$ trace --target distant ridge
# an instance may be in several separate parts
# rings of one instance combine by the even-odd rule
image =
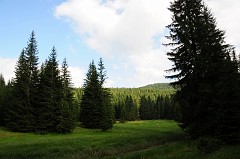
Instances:
[[[162,89],[175,89],[169,84],[171,83],[153,83],[155,84],[151,84],[141,87],[138,88],[147,88]]]

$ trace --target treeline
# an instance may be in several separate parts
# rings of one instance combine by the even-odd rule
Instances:
[[[71,77],[66,59],[64,59],[61,68],[59,66],[56,49],[53,47],[49,56],[44,63],[43,62],[39,68],[37,43],[34,32],[32,32],[26,48],[22,50],[15,68],[15,78],[14,78],[6,84],[3,75],[0,73],[0,126],[5,126],[10,130],[20,132],[53,133],[66,133],[71,131],[76,127],[76,122],[80,122],[82,126],[86,128],[99,129],[104,131],[112,128],[114,121],[113,109],[111,105],[111,94],[108,89],[103,87],[106,78],[106,71],[102,59],[98,62],[98,69],[93,61],[90,63],[88,72],[86,76],[82,90],[81,97],[74,97],[74,93],[71,81]]]
[[[127,121],[138,120],[144,120],[165,119],[174,119],[174,104],[172,100],[171,96],[167,95],[165,96],[159,95],[156,100],[152,99],[150,96],[146,97],[147,96],[142,96],[140,97],[140,101],[135,102],[132,97],[132,96],[127,95],[124,100],[118,100],[118,102],[113,104],[115,112],[115,118],[121,122]]]
[[[71,80],[66,59],[64,59],[60,70],[57,58],[57,53],[55,47],[53,47],[49,56],[39,69],[37,42],[35,38],[35,33],[32,32],[27,45],[22,51],[19,57],[15,70],[15,78],[10,81],[6,85],[2,74],[1,76],[0,85],[0,113],[1,111],[0,120],[0,125],[6,125],[11,131],[26,132],[36,132],[40,133],[55,132],[62,133],[71,131],[75,126],[75,109],[73,103],[73,94],[71,86]]]
[[[114,109],[114,116],[115,120],[117,120],[121,122],[137,120],[141,120],[164,119],[175,119],[174,111],[175,113],[175,107],[172,99],[172,95],[176,92],[172,87],[166,86],[169,84],[164,84],[164,86],[161,90],[155,87],[149,87],[133,88],[109,88],[112,96],[111,101],[112,108]],[[83,93],[83,88],[74,89],[75,103],[81,102],[81,100]]]

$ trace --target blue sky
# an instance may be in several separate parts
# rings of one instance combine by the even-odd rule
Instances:
[[[164,76],[168,74],[163,70],[170,69],[172,64],[167,58],[166,53],[167,49],[160,44],[167,42],[163,35],[168,35],[168,30],[164,27],[171,22],[170,16],[171,14],[167,9],[170,1],[162,0],[82,0],[0,0],[0,70],[7,80],[14,76],[14,67],[21,51],[26,45],[32,30],[35,31],[38,44],[40,63],[44,61],[48,56],[53,46],[57,48],[59,64],[61,64],[63,58],[67,58],[73,81],[76,87],[81,86],[90,62],[95,59],[96,64],[101,56],[106,66],[108,78],[106,86],[111,87],[137,87],[152,83],[161,82],[169,82]],[[226,31],[226,41],[236,46],[237,52],[239,51],[240,41],[240,34],[236,34],[240,26],[240,22],[233,18],[240,16],[239,8],[240,4],[240,0],[206,0],[205,2],[208,4],[217,19],[219,27]]]

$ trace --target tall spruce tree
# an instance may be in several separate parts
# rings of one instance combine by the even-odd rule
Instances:
[[[58,127],[59,132],[67,132],[72,131],[75,126],[76,115],[75,115],[77,111],[73,104],[73,91],[72,86],[70,73],[68,69],[68,66],[66,58],[64,58],[62,65],[62,71],[61,69],[62,76],[61,74],[62,82],[62,95],[63,95],[61,103],[60,117],[60,121]]]
[[[6,118],[6,124],[9,129],[13,131],[29,132],[33,131],[33,126],[34,120],[33,118],[31,106],[29,100],[29,75],[27,59],[26,55],[25,50],[23,50],[20,55],[19,60],[18,60],[15,72],[15,78],[13,84],[12,97],[13,95],[12,103],[8,109],[7,115]]]
[[[106,73],[105,68],[103,64],[102,59],[100,59],[98,72],[93,60],[90,64],[88,72],[86,75],[86,77],[83,88],[83,94],[81,102],[80,111],[80,120],[83,126],[87,128],[96,129],[100,129],[103,131],[107,130],[112,128],[114,116],[113,115],[113,109],[111,105],[111,95],[109,90],[103,86],[106,78]]]
[[[181,117],[179,121],[181,123],[181,127],[189,133],[193,138],[201,136],[213,136],[227,139],[226,134],[228,133],[235,134],[239,132],[239,128],[235,127],[240,123],[236,120],[239,119],[233,111],[239,112],[239,106],[235,105],[240,101],[235,98],[235,103],[231,102],[232,98],[227,97],[227,87],[237,85],[233,84],[236,79],[236,71],[231,60],[230,55],[232,51],[231,46],[225,43],[224,38],[224,32],[216,28],[216,21],[209,10],[201,0],[175,0],[171,5],[169,9],[173,14],[172,18],[172,22],[168,27],[170,34],[167,38],[173,41],[167,45],[175,46],[168,54],[170,60],[174,62],[174,67],[168,71],[178,72],[174,75],[168,76],[168,78],[177,79],[177,80],[171,84],[179,88],[176,94],[175,98],[180,107]],[[232,123],[226,121],[231,115],[235,118],[230,120]],[[239,95],[235,93],[234,97],[239,97]],[[231,80],[226,78],[231,78]],[[236,92],[236,90],[231,91]]]
[[[62,90],[63,86],[59,68],[58,69],[57,53],[55,47],[53,47],[51,53],[49,57],[46,61],[44,65],[42,65],[40,76],[41,77],[40,82],[40,87],[39,91],[40,101],[39,100],[40,105],[38,111],[38,122],[37,131],[42,133],[49,132],[62,132],[62,127],[60,128],[59,124],[61,124],[62,116],[61,112],[62,110],[62,103],[61,103],[63,96]]]
[[[35,109],[38,105],[37,101],[38,97],[38,93],[39,79],[38,60],[39,60],[37,54],[38,56],[37,42],[35,37],[35,33],[36,32],[32,31],[27,47],[25,49],[26,55],[26,59],[28,70],[27,68],[28,74],[27,78],[28,76],[27,87],[28,85],[27,91],[28,101],[30,108],[30,113],[33,115],[32,126],[33,127],[35,127],[35,121],[34,117],[36,116],[34,108]],[[34,128],[32,129],[34,132]]]
[[[113,108],[111,102],[111,93],[109,89],[104,87],[105,81],[107,79],[105,67],[103,63],[103,61],[101,57],[98,64],[99,67],[98,70],[100,86],[101,86],[101,106],[103,110],[102,111],[102,117],[100,125],[100,129],[103,131],[110,129],[113,127],[114,116],[113,112]]]
[[[83,89],[83,94],[81,102],[80,111],[80,120],[83,126],[87,128],[93,129],[97,129],[101,127],[98,126],[101,124],[101,118],[103,111],[102,113],[101,102],[102,95],[101,91],[102,91],[101,85],[99,79],[99,75],[97,71],[97,69],[94,63],[94,61],[92,61],[89,66],[89,69],[86,75],[86,78],[84,82]]]
[[[27,46],[21,53],[16,67],[15,73],[15,77],[13,85],[13,102],[11,106],[10,111],[14,117],[6,119],[8,121],[7,125],[10,129],[14,131],[31,132],[35,131],[35,113],[34,109],[37,105],[38,91],[39,78],[38,73],[38,60],[37,53],[38,55],[37,43],[34,31],[33,31],[30,36]]]

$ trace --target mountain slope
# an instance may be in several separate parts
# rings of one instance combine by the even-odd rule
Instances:
[[[153,83],[155,84],[150,84],[139,88],[148,88],[161,89],[173,89],[173,87],[168,83]]]

